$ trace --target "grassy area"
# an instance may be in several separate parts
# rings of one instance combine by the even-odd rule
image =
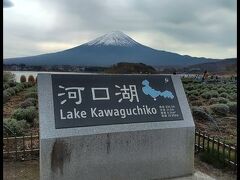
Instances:
[[[7,72],[8,73],[4,72],[3,77],[4,75],[4,80],[3,84],[4,90],[3,92],[4,96],[3,119],[4,131],[4,135],[8,134],[20,136],[26,134],[30,131],[34,130],[34,129],[38,130],[38,101],[36,84],[34,79],[28,78],[29,79],[28,83],[24,77],[24,81],[20,83],[15,82],[14,77],[11,73]]]
[[[202,82],[198,80],[191,78],[182,78],[183,85],[192,111],[196,127],[196,128],[213,136],[219,137],[221,140],[231,144],[236,144],[237,140],[237,85],[234,81],[229,78],[225,78],[220,81],[216,81],[210,80],[206,82]]]

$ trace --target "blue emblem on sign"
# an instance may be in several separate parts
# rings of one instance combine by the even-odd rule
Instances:
[[[167,91],[167,90],[163,92],[156,90],[149,86],[149,81],[147,80],[143,80],[142,83],[143,86],[144,84],[144,87],[142,87],[142,90],[145,95],[147,95],[151,96],[154,100],[155,101],[157,100],[155,99],[159,96],[163,96],[161,97],[173,99],[174,97],[172,93],[173,92]]]

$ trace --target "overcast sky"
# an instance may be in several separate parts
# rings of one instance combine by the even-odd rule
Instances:
[[[28,56],[60,51],[82,44],[102,35],[115,30],[121,31],[140,43],[156,49],[179,53],[179,54],[199,57],[220,58],[225,58],[236,57],[237,47],[237,21],[236,0],[107,0],[103,1],[99,0],[3,0],[4,8],[3,20],[4,30],[4,58]]]

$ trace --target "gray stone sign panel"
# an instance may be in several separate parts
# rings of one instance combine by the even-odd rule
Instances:
[[[121,124],[166,121],[175,121],[183,119],[179,104],[172,81],[171,75],[162,76],[130,75],[126,76],[116,75],[112,76],[106,75],[73,75],[53,74],[52,80],[54,108],[55,124],[56,128],[61,128],[89,126]]]
[[[194,167],[194,139],[195,127],[192,116],[182,84],[180,78],[176,75],[81,75],[71,75],[39,74],[38,79],[39,112],[40,138],[40,180],[73,180],[77,179],[86,180],[132,180],[161,179],[188,175],[193,173]],[[146,106],[155,107],[157,112],[150,115],[140,114],[135,116],[126,114],[126,119],[116,113],[114,117],[91,117],[91,108],[97,108],[98,110],[125,109],[130,109],[135,112],[134,108]],[[148,85],[149,90],[164,92],[169,91],[168,96],[173,98],[169,98],[158,95],[155,99],[147,92],[142,89]],[[80,116],[76,115],[76,119],[69,119],[75,116],[67,111],[74,112],[74,108],[80,111],[87,111]],[[64,110],[62,115],[67,119],[61,118],[60,109]],[[81,104],[78,94],[80,90],[82,99]],[[65,89],[75,87],[85,89],[76,89],[72,92],[73,89]],[[131,88],[135,93],[129,94]],[[103,98],[98,100],[92,100],[95,98]],[[108,88],[108,93],[106,93],[106,89],[102,88]],[[159,110],[164,107],[166,110]]]

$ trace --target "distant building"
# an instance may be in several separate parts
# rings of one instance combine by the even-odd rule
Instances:
[[[191,68],[190,67],[189,72],[194,73],[196,73],[201,72],[201,68]]]

